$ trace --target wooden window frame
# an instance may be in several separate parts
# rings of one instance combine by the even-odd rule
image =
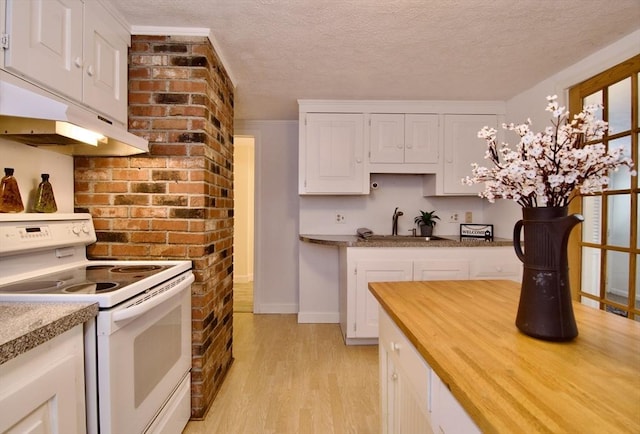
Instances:
[[[636,263],[639,252],[638,245],[638,176],[631,176],[631,188],[602,193],[601,196],[606,197],[616,194],[629,194],[631,199],[630,222],[630,244],[628,248],[616,246],[583,242],[581,230],[573,230],[569,242],[569,256],[570,278],[572,293],[575,300],[580,300],[584,297],[599,302],[600,309],[613,308],[626,312],[629,318],[640,320],[640,311],[635,304],[637,279],[640,279],[637,271]],[[631,77],[631,129],[624,132],[605,136],[604,145],[617,138],[630,136],[634,168],[637,172],[639,158],[638,151],[638,138],[640,134],[640,128],[638,118],[639,110],[638,89],[639,91],[638,75],[640,71],[640,54],[639,54],[599,74],[576,85],[569,89],[569,110],[572,115],[581,112],[584,98],[598,91],[603,91],[603,101],[607,102],[607,87],[627,78]],[[605,295],[606,286],[607,256],[607,251],[618,251],[630,254],[629,269],[629,285],[627,305],[622,305],[607,299]],[[582,247],[593,247],[601,250],[600,261],[600,287],[598,296],[583,292],[581,286]],[[582,195],[578,195],[571,201],[569,211],[573,213],[582,213]],[[603,200],[601,227],[603,231],[607,228],[608,215],[606,205],[608,201]],[[606,104],[603,112],[604,120],[609,119]],[[602,236],[600,240],[607,240]]]

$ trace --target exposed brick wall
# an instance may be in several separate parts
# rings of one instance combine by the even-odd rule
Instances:
[[[87,250],[91,258],[137,259],[192,259],[196,280],[192,289],[192,419],[202,418],[213,400],[232,361],[232,333],[233,153],[233,90],[231,82],[207,38],[181,37],[133,36],[129,57],[129,131],[150,140],[150,154],[127,157],[100,158],[94,157],[75,158],[75,205],[77,210],[92,213],[99,241]]]

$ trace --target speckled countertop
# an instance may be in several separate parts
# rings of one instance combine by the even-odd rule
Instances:
[[[85,322],[96,316],[98,312],[98,305],[94,303],[32,303],[6,302],[0,304],[0,364],[1,364],[61,334],[77,325]]]
[[[300,234],[299,239],[304,242],[333,246],[344,247],[488,247],[513,246],[512,239],[496,238],[492,241],[487,242],[482,239],[470,239],[466,238],[461,240],[459,236],[453,235],[438,235],[436,239],[427,240],[421,237],[396,237],[396,239],[366,239],[353,235],[322,235]]]

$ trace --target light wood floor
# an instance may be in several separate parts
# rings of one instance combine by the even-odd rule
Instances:
[[[253,282],[248,282],[244,283],[233,283],[233,294],[234,312],[253,312]]]
[[[204,421],[190,421],[183,434],[348,434],[376,434],[380,432],[378,362],[377,346],[344,346],[338,324],[298,324],[295,315],[256,315],[248,313],[234,313],[234,362]]]

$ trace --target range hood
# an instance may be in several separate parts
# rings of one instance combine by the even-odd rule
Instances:
[[[44,91],[31,90],[4,80],[0,80],[0,138],[25,144],[69,155],[84,156],[126,156],[148,152],[148,141],[130,133],[122,126],[118,125],[80,105],[50,96]]]

